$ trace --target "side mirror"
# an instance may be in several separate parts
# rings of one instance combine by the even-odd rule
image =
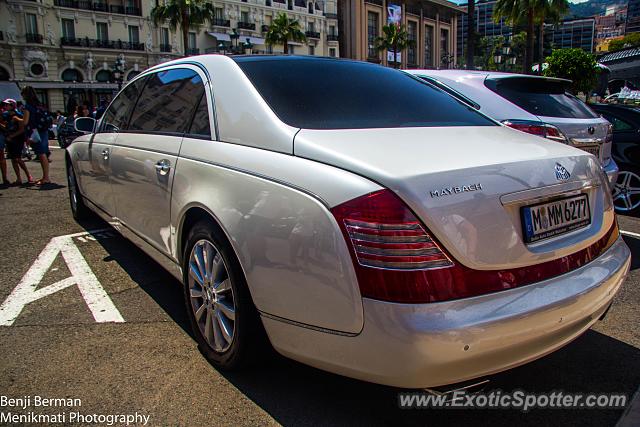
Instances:
[[[74,120],[74,127],[76,131],[81,132],[86,134],[93,133],[95,128],[96,120],[90,117],[81,117]]]

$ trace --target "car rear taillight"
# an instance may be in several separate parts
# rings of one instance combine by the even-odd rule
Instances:
[[[346,202],[331,209],[346,241],[353,263],[362,297],[404,303],[427,303],[469,297],[512,288],[537,282],[566,273],[592,261],[612,245],[618,237],[618,230],[615,222],[604,236],[589,247],[567,256],[539,264],[506,270],[474,270],[455,261],[402,200],[391,191],[385,189],[368,194]]]
[[[567,143],[567,139],[561,131],[556,127],[552,125],[536,121],[520,120],[504,120],[502,123],[509,127],[531,134],[553,140],[558,142]]]

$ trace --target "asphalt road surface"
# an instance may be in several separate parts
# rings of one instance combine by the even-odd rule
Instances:
[[[81,407],[47,408],[38,407],[12,408],[14,413],[33,412],[37,414],[76,411],[89,414],[144,414],[150,417],[148,425],[421,425],[582,425],[615,426],[623,410],[569,409],[535,409],[525,413],[505,409],[400,410],[397,389],[361,382],[320,371],[274,355],[265,355],[263,363],[256,369],[239,373],[219,372],[203,359],[190,332],[183,306],[180,284],[136,247],[97,219],[79,225],[72,219],[68,206],[62,149],[53,150],[52,179],[58,184],[46,189],[19,186],[0,190],[0,303],[6,300],[19,284],[45,289],[40,298],[26,305],[10,325],[0,326],[0,394],[10,397],[35,396],[81,399]],[[625,236],[634,254],[632,271],[604,321],[562,350],[527,365],[495,376],[486,389],[521,390],[538,393],[560,390],[568,392],[621,392],[632,396],[640,383],[640,286],[640,238]],[[619,217],[621,229],[640,234],[640,219]],[[80,287],[63,281],[79,269],[88,281],[81,292]],[[34,176],[38,177],[39,164],[28,162]],[[62,290],[45,295],[53,284]],[[101,299],[100,288],[110,297]],[[107,230],[87,235],[87,230]],[[95,319],[115,320],[119,322],[99,322]]]

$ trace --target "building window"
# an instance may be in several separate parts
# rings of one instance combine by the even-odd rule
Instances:
[[[242,11],[241,14],[241,22],[248,23],[249,23],[249,15],[248,11]]]
[[[313,4],[314,3],[310,2],[308,4],[308,12],[309,14],[313,14],[314,13],[314,9]]]
[[[188,37],[188,49],[196,49],[196,33],[194,32],[189,32]]]
[[[433,50],[434,27],[426,24],[425,29],[425,67],[430,68],[428,67],[433,67]]]
[[[449,57],[449,30],[441,27],[440,40],[440,47],[441,63],[444,68],[448,68],[450,60]]]
[[[97,35],[97,39],[101,41],[107,41],[108,39],[108,27],[107,23],[99,22],[97,24],[96,22]]]
[[[64,38],[69,39],[74,39],[75,37],[75,31],[74,20],[72,19],[61,19],[62,29],[62,34]]]
[[[139,42],[139,30],[138,26],[130,26],[132,25],[128,26],[129,42],[133,44],[138,44]]]
[[[74,69],[68,68],[62,74],[62,80],[68,82],[82,82],[83,80],[81,75],[78,71]]]
[[[379,15],[378,13],[369,11],[367,17],[367,31],[368,51],[367,58],[379,58],[378,52],[376,48],[376,40],[378,36]]]
[[[308,25],[308,31],[313,32],[315,32],[315,27],[314,22],[309,22]]]
[[[295,54],[295,46],[290,44],[288,46],[288,53],[292,55]]]
[[[309,46],[309,55],[315,55],[315,47],[313,46]]]
[[[407,61],[408,65],[417,65],[416,45],[417,33],[417,23],[414,21],[408,21],[407,30],[409,40],[413,41],[413,45],[408,47],[407,52]]]
[[[214,10],[215,12],[215,19],[218,20],[223,20],[224,18],[224,12],[223,8],[216,7]]]
[[[161,44],[165,46],[165,47],[169,46],[170,43],[169,38],[169,29],[167,28],[161,28]]]
[[[29,34],[38,34],[37,16],[34,14],[27,13],[25,16],[26,22],[26,33]]]
[[[329,56],[332,57],[336,57],[336,49],[334,48],[329,48]]]
[[[111,71],[107,70],[100,70],[96,75],[96,81],[105,83],[108,82],[112,82],[113,80]]]
[[[336,35],[336,27],[334,25],[330,25],[328,28],[328,34],[334,36]]]

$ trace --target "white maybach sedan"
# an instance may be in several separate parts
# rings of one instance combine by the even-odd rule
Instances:
[[[606,312],[629,270],[630,254],[618,231],[607,180],[597,159],[587,152],[514,130],[493,120],[427,82],[402,72],[363,62],[296,56],[234,57],[207,55],[167,62],[142,72],[119,93],[98,123],[87,117],[76,121],[77,129],[87,132],[68,147],[66,157],[72,213],[78,218],[91,210],[111,222],[184,283],[184,298],[196,339],[210,362],[221,368],[237,368],[260,356],[264,336],[284,356],[328,371],[376,383],[409,388],[431,387],[465,381],[521,365],[558,349],[583,333]]]

